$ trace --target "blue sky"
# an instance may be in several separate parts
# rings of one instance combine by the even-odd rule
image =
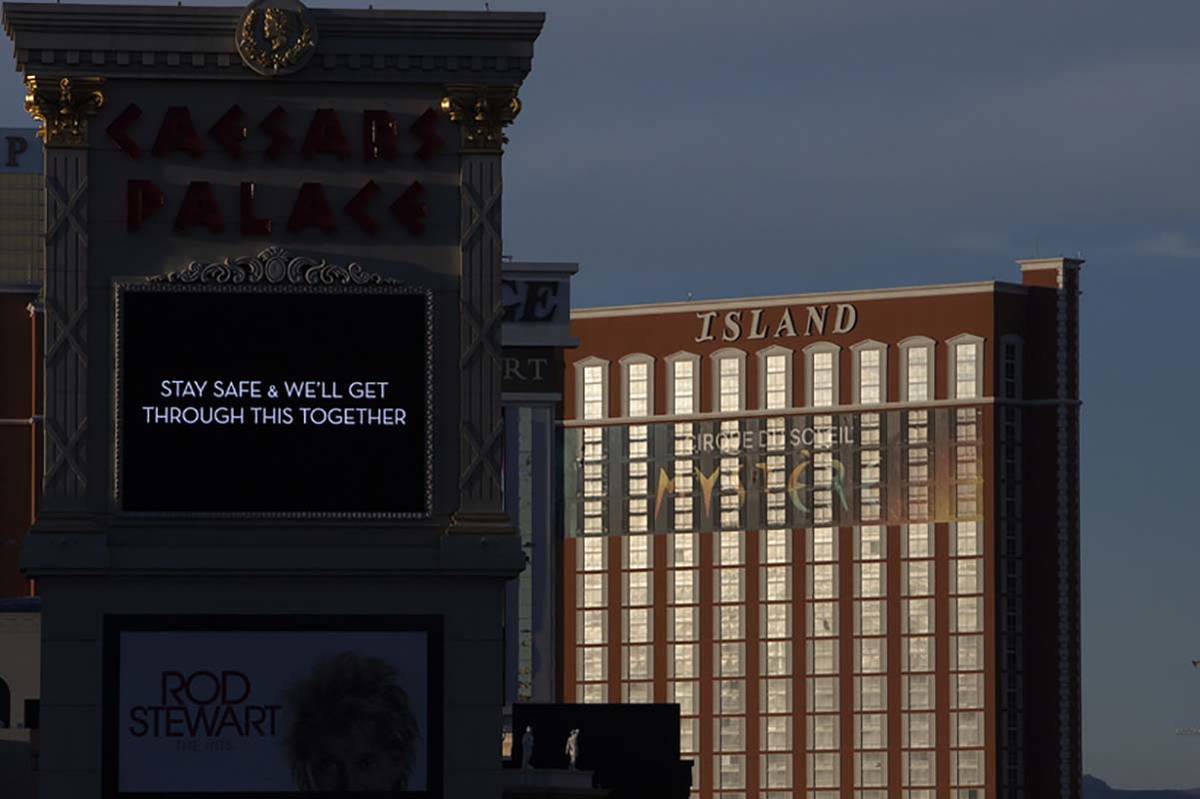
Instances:
[[[1184,345],[1193,333],[1200,267],[1200,46],[1200,4],[1187,0],[1042,2],[957,0],[696,0],[491,2],[492,10],[544,10],[549,14],[505,161],[505,249],[520,260],[579,260],[576,305],[701,298],[991,279],[1020,280],[1014,258],[1082,253],[1083,529],[1084,769],[1118,787],[1200,787],[1200,738],[1175,736],[1179,727],[1200,727],[1200,631],[1193,592],[1200,555],[1193,518],[1183,501],[1195,489],[1197,428],[1171,408],[1200,390],[1200,374]],[[0,77],[0,126],[25,125],[18,75]],[[481,10],[483,2],[422,0],[410,6]]]

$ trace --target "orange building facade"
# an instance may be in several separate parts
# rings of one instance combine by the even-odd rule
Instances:
[[[567,353],[564,399],[566,462],[559,681],[564,702],[676,702],[681,706],[683,757],[693,759],[694,797],[844,799],[988,799],[1080,795],[1078,424],[1078,260],[1058,258],[1020,262],[1022,281],[575,310],[571,326],[581,346]]]

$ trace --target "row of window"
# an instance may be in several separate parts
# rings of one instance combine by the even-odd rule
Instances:
[[[686,532],[672,536],[666,552],[667,607],[655,600],[649,573],[656,561],[650,535],[625,536],[615,551],[609,539],[587,538],[580,540],[576,568],[581,609],[577,613],[577,691],[581,701],[651,702],[654,696],[653,617],[666,613],[666,662],[656,666],[667,680],[667,700],[680,703],[682,752],[695,762],[712,757],[714,787],[723,797],[744,788],[746,769],[758,769],[763,790],[792,788],[793,724],[807,723],[805,764],[811,788],[837,788],[841,770],[824,771],[823,765],[853,755],[855,797],[867,797],[888,771],[886,716],[888,707],[885,604],[860,597],[886,595],[886,541],[878,525],[856,528],[852,548],[855,579],[852,679],[854,701],[844,722],[854,724],[854,751],[840,754],[841,698],[838,659],[836,603],[823,602],[825,580],[816,578],[818,570],[831,572],[830,588],[836,597],[837,528],[817,528],[804,538],[802,561],[794,564],[790,530],[764,530],[760,554],[758,719],[747,717],[747,690],[757,690],[746,678],[746,614],[753,610],[745,604],[746,538],[738,532],[717,532],[714,549],[712,648],[713,681],[702,687],[699,677],[698,545],[707,538]],[[900,759],[906,796],[916,796],[934,781],[935,709],[932,602],[921,597],[933,589],[931,525],[907,525],[900,539],[901,572],[921,575],[901,580],[900,695],[892,700],[902,713]],[[947,627],[952,634],[948,662],[952,786],[979,785],[984,729],[983,639],[980,597],[960,595],[981,593],[978,525],[963,521],[948,538],[952,589]],[[610,699],[607,688],[609,631],[608,562],[619,551],[621,572],[620,695]],[[805,623],[807,716],[795,718],[793,700],[793,623]],[[712,749],[699,751],[699,695],[712,690]],[[805,569],[808,603],[793,605],[791,568]],[[759,724],[759,751],[747,751],[746,724]]]
[[[577,395],[576,419],[591,420],[616,417],[640,418],[654,415],[654,360],[650,355],[632,354],[621,359],[621,408],[614,414],[609,406],[608,362],[592,356],[576,363]],[[840,347],[830,342],[817,342],[804,349],[805,387],[804,407],[835,407],[847,399],[839,396]],[[947,341],[947,396],[966,401],[983,396],[983,338],[964,334]],[[872,405],[887,402],[887,344],[866,340],[851,347],[852,373],[850,405]],[[900,402],[921,402],[935,400],[935,341],[924,337],[913,337],[900,342]],[[796,407],[793,396],[793,350],[774,345],[758,352],[759,387],[758,408],[784,410]],[[713,410],[724,413],[746,411],[746,351],[729,348],[711,354]],[[667,415],[689,415],[700,411],[700,355],[681,351],[666,358],[666,374],[671,386],[666,393]]]

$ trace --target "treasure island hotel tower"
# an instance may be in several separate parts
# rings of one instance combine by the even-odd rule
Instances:
[[[559,683],[564,701],[594,703],[678,702],[683,756],[693,761],[693,797],[704,799],[1005,799],[1079,796],[1081,775],[1079,662],[1078,259],[1021,260],[1021,280],[748,299],[583,309],[572,313],[572,332],[581,345],[567,354],[564,406],[566,468]]]

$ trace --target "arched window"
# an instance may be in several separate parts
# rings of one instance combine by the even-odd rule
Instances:
[[[874,340],[864,340],[851,345],[853,375],[851,383],[852,396],[851,404],[871,405],[887,402],[887,344]]]
[[[721,413],[739,412],[745,410],[745,393],[746,377],[745,373],[746,351],[734,348],[725,348],[715,352],[710,356],[713,364],[712,385],[712,410]]]
[[[689,352],[681,351],[666,357],[668,389],[666,393],[667,413],[673,415],[688,415],[700,412],[700,356]]]
[[[632,418],[651,416],[655,413],[654,403],[655,391],[655,363],[653,357],[642,353],[633,353],[620,358],[621,372],[621,397],[622,407],[619,415]]]
[[[777,410],[792,408],[792,350],[778,345],[774,345],[758,351],[758,408]]]
[[[839,385],[839,359],[840,347],[830,342],[816,342],[804,348],[806,359],[805,392],[806,405],[810,407],[833,407],[839,403],[838,389]]]
[[[948,397],[955,399],[975,399],[983,396],[984,361],[983,357],[984,339],[978,336],[964,333],[947,340],[948,376]]]
[[[900,358],[900,396],[902,402],[927,402],[935,399],[935,383],[934,340],[923,336],[912,336],[899,342]]]
[[[584,420],[597,420],[609,417],[609,404],[608,361],[595,357],[589,357],[575,363],[576,389],[576,418]]]

